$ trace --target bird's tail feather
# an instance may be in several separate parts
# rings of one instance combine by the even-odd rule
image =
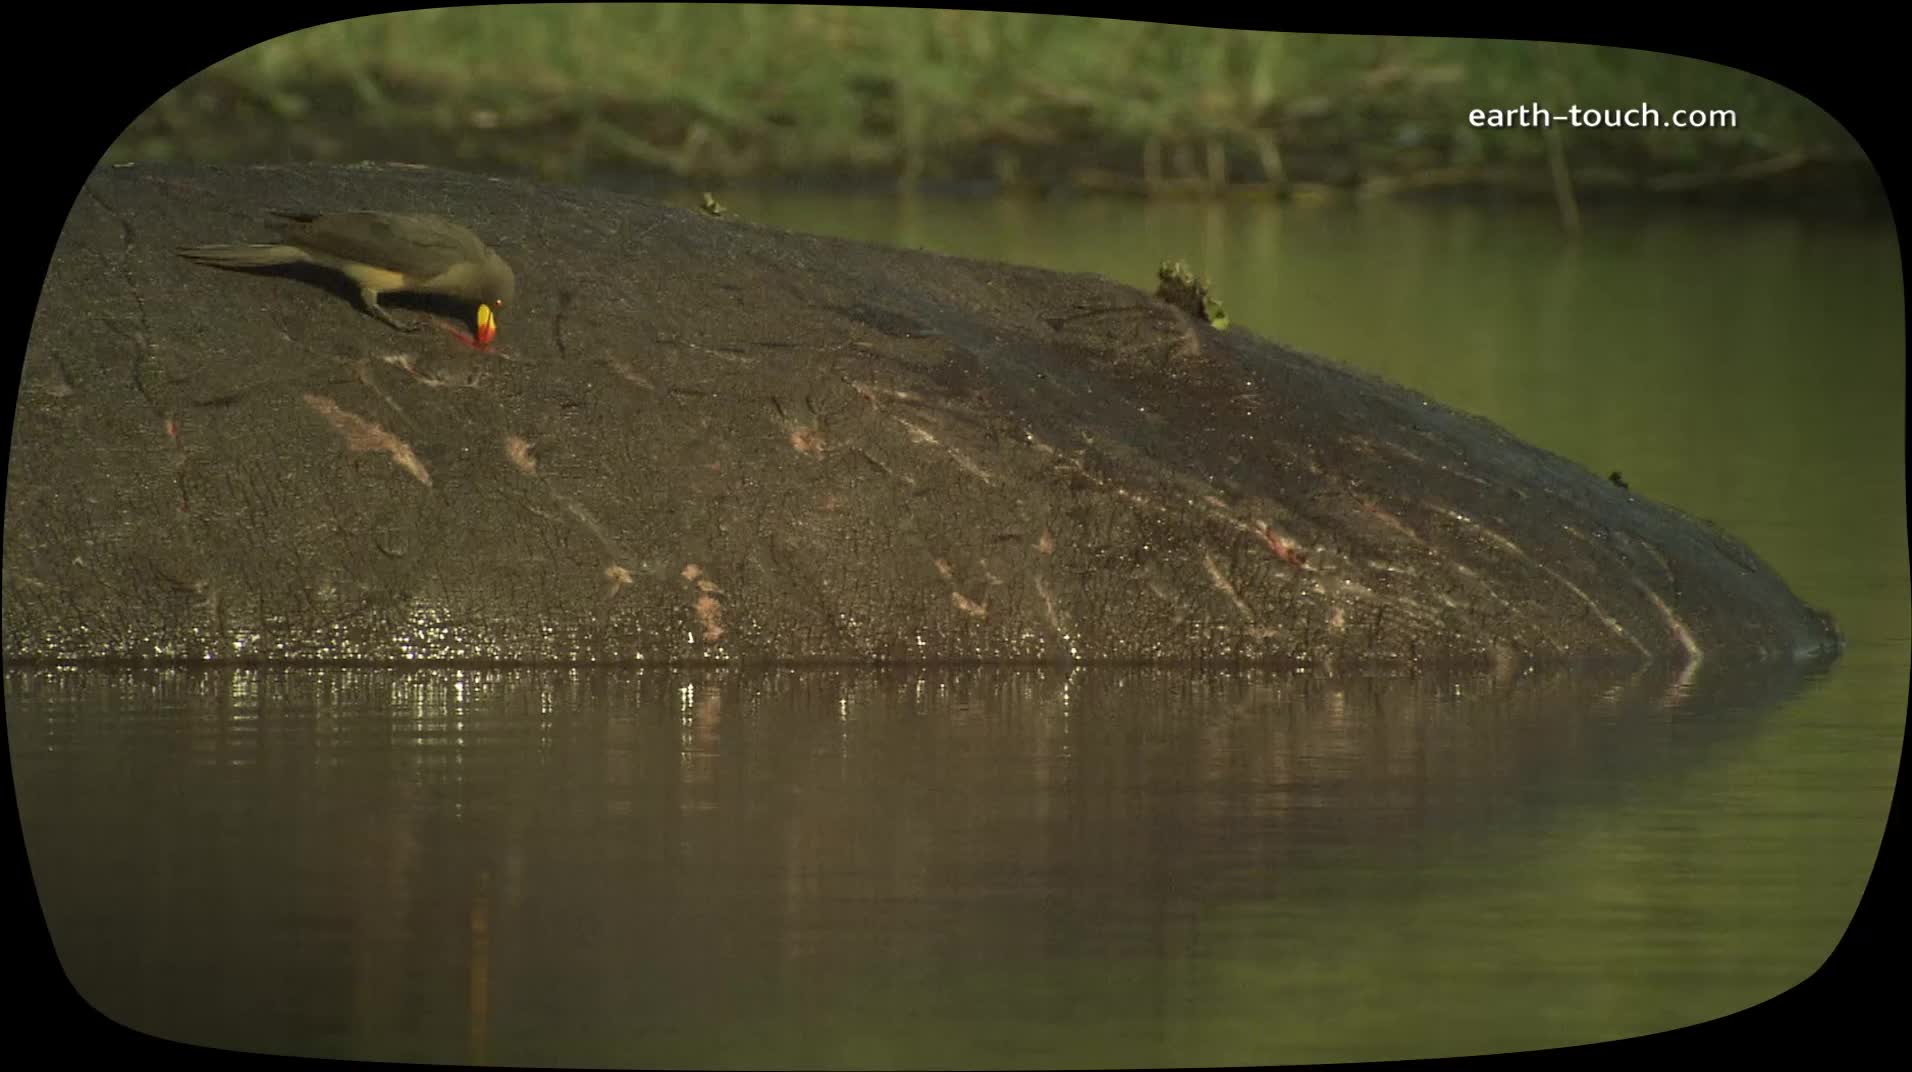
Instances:
[[[228,268],[250,268],[299,263],[309,259],[303,251],[293,246],[277,244],[241,244],[237,245],[210,245],[182,247],[177,250],[179,255],[199,263]]]

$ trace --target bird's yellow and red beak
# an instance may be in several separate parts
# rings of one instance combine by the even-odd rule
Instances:
[[[475,341],[481,347],[489,346],[497,334],[497,326],[494,312],[490,304],[480,304],[477,311]]]

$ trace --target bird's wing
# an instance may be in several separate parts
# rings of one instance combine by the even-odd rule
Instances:
[[[297,221],[286,228],[285,241],[307,250],[399,273],[414,279],[436,278],[460,262],[477,259],[481,254],[470,248],[472,242],[433,219],[373,213],[343,213],[300,217],[287,215]]]

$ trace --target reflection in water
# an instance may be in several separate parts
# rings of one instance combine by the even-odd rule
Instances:
[[[1337,1038],[1307,1002],[1228,1021],[1247,1032],[1217,1051],[1214,1018],[1252,994],[1335,993],[1384,1002],[1399,966],[1468,956],[1486,941],[1543,949],[1577,934],[1505,933],[1493,918],[1473,918],[1455,933],[1400,934],[1401,952],[1367,950],[1356,981],[1324,945],[1446,870],[1492,879],[1573,815],[1596,814],[1734,738],[1792,682],[1726,672],[1696,679],[1457,676],[1336,681],[1261,673],[1195,675],[1158,670],[766,671],[476,671],[416,670],[9,671],[8,720],[30,856],[61,959],[81,993],[121,1022],[174,1039],[263,1050],[397,1059],[635,1064],[1129,1064],[1373,1052],[1374,1039]],[[1427,1013],[1388,1038],[1391,1055],[1583,1041],[1614,1029],[1607,1020],[1527,1020],[1512,1036],[1453,1039],[1440,1033],[1441,1002],[1508,1002],[1507,980],[1494,976],[1474,991],[1420,1000]],[[1246,965],[1276,977],[1229,982]]]

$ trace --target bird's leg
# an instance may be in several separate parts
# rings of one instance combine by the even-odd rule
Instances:
[[[416,322],[410,323],[401,322],[381,307],[378,301],[378,292],[369,287],[361,287],[360,298],[367,312],[397,330],[404,332],[416,332],[422,325]]]

